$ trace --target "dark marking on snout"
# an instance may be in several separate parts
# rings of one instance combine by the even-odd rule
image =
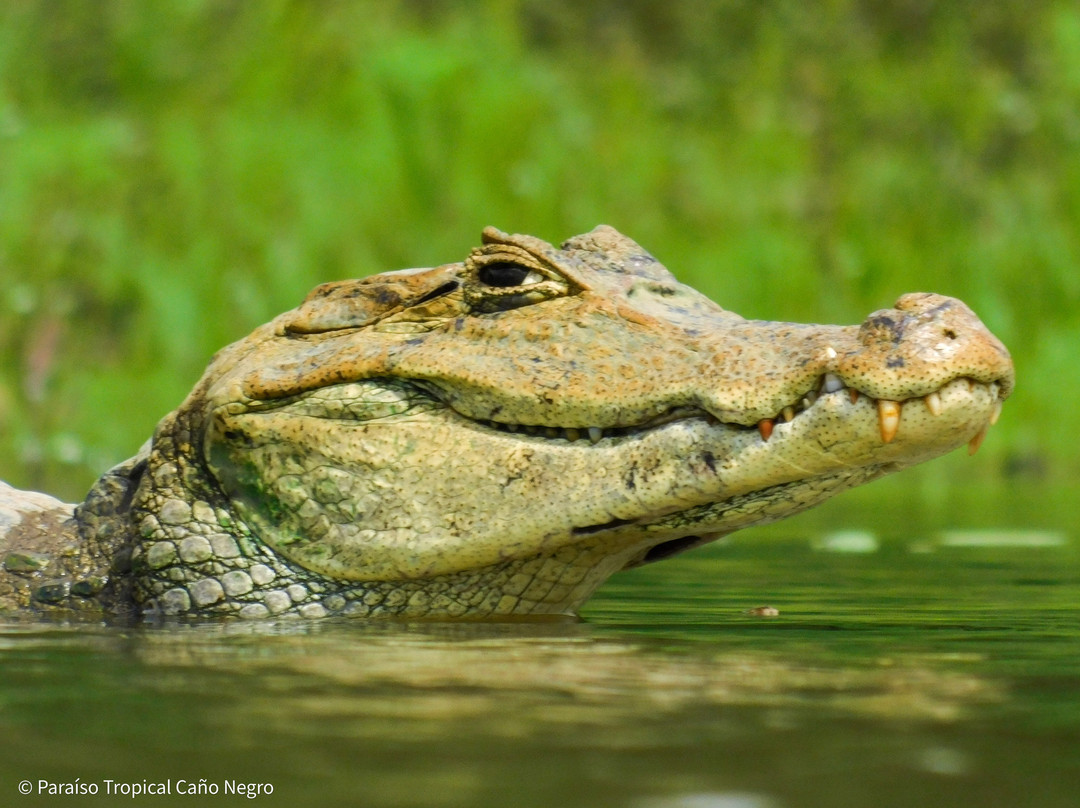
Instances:
[[[702,460],[712,473],[716,474],[716,457],[710,452],[706,451],[702,453]]]
[[[376,286],[372,296],[380,306],[389,309],[401,305],[402,301],[401,296],[391,289],[380,286]],[[352,296],[357,294],[355,289]]]
[[[903,338],[908,318],[902,318],[899,322],[888,313],[882,313],[871,315],[864,323],[861,328],[862,332],[881,342],[890,342],[894,345],[899,345]]]

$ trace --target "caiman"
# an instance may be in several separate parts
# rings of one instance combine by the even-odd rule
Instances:
[[[464,262],[320,285],[301,304],[218,353],[188,398],[161,422],[139,454],[104,474],[79,506],[0,485],[0,607],[7,611],[134,615],[487,617],[572,613],[615,571],[675,555],[740,529],[792,515],[854,486],[970,443],[976,449],[1015,383],[1009,353],[962,301],[934,294],[909,294],[853,327],[745,320],[681,283],[638,244],[603,225],[556,248],[536,238],[489,229]]]

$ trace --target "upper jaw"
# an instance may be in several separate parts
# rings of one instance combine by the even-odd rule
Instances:
[[[763,421],[784,421],[789,411],[797,412],[825,388],[840,385],[876,401],[899,402],[928,398],[933,408],[933,394],[958,378],[995,386],[1000,400],[1007,398],[1013,388],[1013,366],[1007,351],[962,302],[936,295],[908,295],[897,301],[897,308],[874,313],[860,326],[817,326],[754,321],[716,323],[716,327],[654,340],[631,334],[621,357],[612,346],[617,334],[599,334],[593,347],[578,353],[562,347],[548,356],[536,353],[535,385],[524,389],[515,380],[502,389],[474,389],[472,384],[443,375],[427,377],[434,394],[458,412],[470,419],[508,426],[592,430],[647,428],[671,419],[673,411],[710,416],[724,423],[752,428]]]
[[[308,342],[273,338],[255,347],[252,356],[214,385],[216,403],[272,401],[336,383],[389,376],[416,384],[466,418],[504,426],[569,429],[595,436],[595,431],[640,429],[671,419],[673,413],[698,413],[728,424],[752,428],[764,421],[780,422],[790,408],[796,412],[832,378],[874,400],[897,402],[926,397],[959,377],[997,386],[1002,401],[1012,391],[1013,369],[1007,351],[962,302],[936,295],[902,296],[894,308],[873,313],[862,325],[845,327],[734,320],[722,313],[672,311],[653,328],[636,328],[625,319],[626,311],[600,315],[568,297],[544,320],[520,322],[529,307],[495,317],[462,318],[421,335],[377,333],[362,329]]]
[[[971,389],[977,385],[986,389],[988,404],[984,422],[988,428],[997,422],[1004,400],[1003,383],[999,381],[983,382],[969,378],[954,380],[925,394],[900,400],[878,399],[848,385],[836,374],[826,373],[804,394],[793,397],[790,402],[768,418],[759,418],[755,424],[745,424],[745,418],[726,422],[701,407],[689,406],[673,407],[657,415],[642,418],[638,422],[612,424],[600,418],[589,426],[520,423],[508,420],[502,411],[497,418],[468,418],[484,426],[511,434],[569,441],[587,440],[594,444],[605,438],[621,437],[646,432],[676,421],[698,418],[712,424],[721,424],[735,428],[749,428],[755,425],[762,440],[768,441],[778,427],[794,420],[812,407],[820,397],[835,393],[844,394],[854,405],[861,398],[867,399],[877,414],[879,432],[882,443],[891,443],[898,433],[904,408],[919,405],[930,415],[939,416],[944,408],[942,392],[957,381]]]

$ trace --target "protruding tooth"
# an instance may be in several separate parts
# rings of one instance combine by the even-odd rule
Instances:
[[[580,437],[580,433],[578,429],[574,428],[566,428],[565,431],[566,438],[570,441],[577,441]]]
[[[757,423],[758,429],[764,441],[768,441],[773,431],[774,423],[772,419],[763,419]]]
[[[858,391],[854,388],[849,388],[848,392],[850,401],[853,404],[857,403],[860,395]]]
[[[802,400],[802,407],[805,409],[809,409],[815,402],[817,398],[817,394],[811,390]]]
[[[897,433],[899,425],[901,413],[901,403],[883,399],[878,401],[879,423],[881,436],[884,443],[888,443],[892,441]]]
[[[825,373],[822,380],[821,390],[822,394],[834,392],[843,389],[844,385],[841,379],[837,376],[831,373]]]
[[[968,443],[968,455],[974,455],[978,450],[986,436],[989,424],[983,427]]]
[[[989,419],[989,425],[994,425],[998,422],[1002,410],[1003,402],[999,400],[996,401],[992,412]]]
[[[504,425],[507,430],[512,433],[516,433],[519,429],[519,425],[512,423]]]
[[[941,414],[942,410],[942,404],[940,396],[938,392],[933,392],[926,395],[924,399],[927,408],[932,415],[937,416]]]
[[[782,411],[782,417],[785,422],[789,422],[792,421],[795,415],[794,408],[790,406],[786,406]]]
[[[544,431],[547,437],[551,438],[555,438],[562,437],[562,431],[555,427],[546,427]]]
[[[587,429],[589,440],[594,444],[598,443],[603,436],[603,432],[601,428],[595,427],[589,427]]]

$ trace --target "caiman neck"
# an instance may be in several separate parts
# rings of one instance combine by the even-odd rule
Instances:
[[[326,615],[435,617],[462,616],[472,608],[486,615],[525,611],[535,614],[564,613],[563,602],[580,603],[625,560],[605,550],[601,541],[593,549],[569,548],[544,556],[508,560],[482,569],[413,580],[358,581],[336,580],[298,566],[259,540],[242,520],[235,519],[228,503],[200,463],[193,445],[199,433],[187,425],[183,414],[173,414],[159,425],[145,473],[125,518],[137,536],[131,556],[132,599],[142,614],[260,617],[277,616],[317,617]]]

